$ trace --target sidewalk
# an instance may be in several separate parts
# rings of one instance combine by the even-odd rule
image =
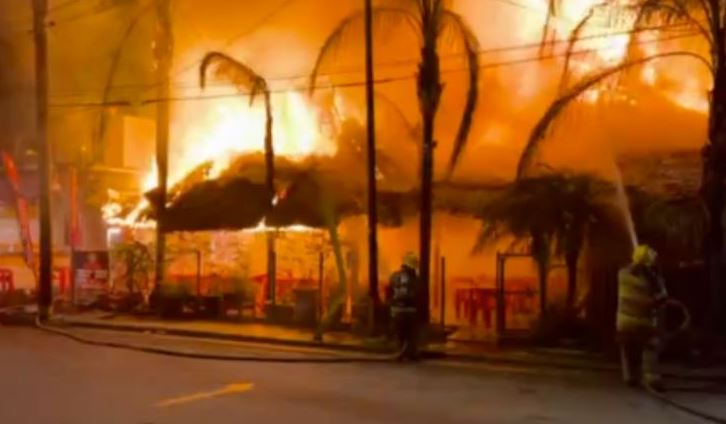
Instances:
[[[204,321],[173,321],[163,320],[153,317],[142,317],[96,313],[77,315],[63,315],[54,317],[56,324],[80,327],[126,331],[162,333],[181,336],[276,344],[291,346],[325,348],[335,350],[378,353],[393,353],[393,347],[381,339],[362,338],[347,332],[326,332],[323,337],[323,342],[316,341],[312,330],[257,323]],[[608,361],[604,356],[574,350],[529,348],[504,348],[480,343],[448,342],[429,346],[425,352],[431,357],[470,361],[482,361],[520,365],[611,372],[617,371],[617,364]]]
[[[137,332],[150,332],[189,337],[272,344],[311,348],[321,348],[340,351],[372,353],[394,353],[393,345],[380,338],[363,338],[347,332],[325,332],[322,342],[315,340],[314,330],[261,323],[208,321],[200,320],[172,321],[151,317],[143,317],[102,313],[87,313],[75,315],[55,315],[54,322],[59,325],[68,325],[78,327]],[[504,347],[481,343],[454,341],[438,344],[430,344],[425,352],[429,357],[462,361],[495,363],[534,367],[541,367],[614,373],[620,372],[616,361],[601,354],[568,349],[529,347]],[[663,370],[666,375],[688,375],[694,378],[705,375],[726,381],[726,368],[699,370],[664,364]]]
[[[182,336],[256,342],[302,346],[328,347],[343,350],[359,350],[364,349],[376,351],[382,350],[373,346],[367,346],[362,340],[346,332],[325,332],[323,343],[315,341],[313,330],[294,328],[269,324],[242,322],[228,322],[197,320],[186,320],[176,321],[164,320],[154,317],[141,317],[125,315],[115,315],[104,313],[89,313],[77,315],[57,315],[53,318],[56,323],[80,327],[130,331],[153,332]]]

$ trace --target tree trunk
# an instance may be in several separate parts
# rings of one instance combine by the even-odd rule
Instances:
[[[338,287],[331,297],[331,301],[329,305],[327,317],[321,321],[317,333],[321,337],[325,330],[330,327],[334,318],[339,316],[339,312],[345,303],[347,293],[348,281],[343,252],[342,245],[338,231],[338,224],[337,213],[334,199],[324,193],[321,202],[321,209],[329,235],[331,245],[335,260],[336,268],[338,275]],[[320,294],[322,300],[322,291]]]
[[[271,200],[275,195],[275,187],[274,183],[275,179],[275,165],[274,161],[275,155],[273,141],[273,118],[270,92],[265,92],[266,128],[264,145],[265,151],[265,184]]]
[[[38,318],[44,322],[48,317],[52,301],[52,220],[50,192],[51,154],[50,145],[47,138],[47,120],[48,116],[47,105],[48,74],[47,55],[46,15],[48,8],[47,0],[33,0],[33,28],[35,48],[36,96],[36,143],[39,153],[40,162],[39,167],[40,189],[39,207],[40,211],[39,221],[40,233],[40,265],[38,295]]]
[[[266,128],[264,144],[265,152],[265,185],[270,201],[269,210],[271,211],[274,206],[276,193],[275,186],[275,172],[273,136],[273,118],[270,92],[266,91],[264,96],[266,115]],[[275,232],[267,232],[266,237],[267,259],[268,291],[268,300],[271,305],[276,305],[276,253]]]
[[[376,159],[375,118],[374,66],[373,41],[373,0],[365,0],[365,7],[366,16],[365,23],[366,57],[366,88],[367,122],[367,171],[368,217],[368,268],[370,305],[369,318],[369,329],[370,333],[376,332],[378,327],[377,319],[380,303],[378,273],[378,256],[377,233],[378,218],[377,203]]]
[[[723,280],[726,276],[724,258],[724,233],[723,216],[726,203],[726,194],[724,184],[726,180],[726,127],[726,65],[715,67],[718,70],[712,95],[709,128],[709,143],[703,150],[703,169],[702,194],[705,205],[709,214],[709,225],[704,245],[704,260],[709,281],[710,299],[709,312],[710,322],[713,329],[723,331],[726,327],[722,307],[724,300]]]
[[[156,129],[156,158],[158,174],[158,201],[156,209],[157,217],[156,244],[156,265],[155,280],[157,286],[164,281],[166,240],[164,231],[166,212],[168,173],[168,153],[170,106],[168,99],[170,95],[170,72],[172,63],[173,45],[171,22],[170,0],[157,0],[157,31],[154,49],[157,71],[156,79],[158,84],[157,95],[158,101],[157,106]]]
[[[565,258],[567,270],[568,286],[566,305],[568,314],[575,311],[575,304],[577,292],[577,277],[579,256],[579,252],[575,251],[576,252],[568,252]]]
[[[532,255],[537,265],[539,281],[540,301],[540,312],[542,317],[546,316],[547,312],[548,296],[548,279],[550,259],[550,245],[549,238],[545,235],[537,234],[535,231],[532,235]]]
[[[540,259],[537,262],[539,282],[540,300],[540,312],[542,317],[547,316],[548,292],[548,281],[549,265],[547,262]]]
[[[423,145],[420,218],[420,283],[422,287],[421,304],[421,318],[426,324],[429,320],[430,274],[431,259],[432,211],[432,197],[434,162],[434,150],[436,146],[434,139],[435,119],[438,108],[442,90],[440,79],[440,66],[436,46],[435,30],[424,30],[424,46],[422,50],[422,62],[420,66],[418,78],[418,94],[422,116],[423,128]]]

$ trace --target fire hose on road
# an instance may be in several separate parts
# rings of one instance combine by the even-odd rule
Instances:
[[[112,341],[100,341],[81,336],[57,327],[46,325],[36,319],[35,326],[42,331],[88,345],[114,348],[153,354],[195,359],[248,362],[277,363],[316,363],[320,364],[369,363],[389,363],[399,359],[402,352],[398,352],[392,355],[381,355],[375,356],[369,355],[325,357],[300,357],[223,355],[148,346],[142,346]],[[709,414],[679,403],[651,387],[646,385],[646,392],[658,400],[674,408],[707,421],[719,424],[726,424],[726,419]],[[661,308],[671,308],[680,310],[684,319],[677,329],[669,332],[664,332],[661,337],[666,344],[690,328],[691,322],[690,312],[683,303],[674,299],[668,299]]]
[[[645,388],[651,396],[672,407],[707,421],[719,424],[726,424],[726,418],[721,418],[682,404],[666,396],[660,391],[655,389],[651,386],[646,384]],[[668,298],[661,307],[661,313],[663,313],[669,308],[680,310],[683,317],[683,321],[675,331],[663,331],[661,334],[664,344],[667,344],[679,335],[687,331],[691,325],[691,314],[687,307],[681,302],[672,298]]]
[[[36,318],[35,327],[42,331],[54,335],[61,336],[80,343],[93,346],[114,348],[153,354],[186,358],[195,359],[248,362],[281,363],[328,363],[332,364],[339,363],[388,363],[398,360],[401,355],[401,351],[391,355],[367,355],[323,357],[300,357],[278,356],[261,356],[223,355],[157,347],[136,345],[122,342],[93,340],[62,329],[58,327],[46,325]]]

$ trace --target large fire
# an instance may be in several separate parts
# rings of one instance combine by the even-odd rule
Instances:
[[[579,32],[574,52],[588,52],[584,54],[576,54],[571,61],[571,72],[577,75],[584,75],[622,62],[626,57],[631,40],[631,31],[635,18],[634,9],[628,10],[627,6],[635,4],[634,0],[622,0],[610,3],[606,6],[596,7],[605,3],[600,0],[570,0],[561,2],[556,18],[550,21],[550,40],[556,41],[555,53],[563,53],[566,44],[562,40],[567,40],[579,23],[592,12],[587,24]],[[639,72],[641,82],[648,86],[657,87],[668,99],[683,108],[706,114],[708,107],[708,83],[700,64],[691,63],[668,59],[667,65],[661,65],[656,61],[645,63]],[[694,33],[683,26],[663,24],[665,31],[643,31],[635,34],[634,44],[647,56],[674,50],[693,50]],[[529,41],[536,41],[542,34],[542,16],[546,16],[549,0],[529,0],[526,5],[530,12],[522,12],[526,18],[522,20],[522,36]],[[584,95],[584,100],[590,103],[598,101],[607,89],[595,88]],[[673,79],[679,84],[671,84]],[[677,28],[680,32],[674,33]]]
[[[214,180],[229,164],[230,159],[239,154],[264,151],[265,125],[266,119],[264,105],[260,101],[250,107],[247,98],[214,99],[211,104],[198,107],[183,107],[172,131],[179,134],[180,156],[170,164],[170,186],[179,181],[192,170],[210,160],[213,164],[208,177]],[[300,159],[315,155],[333,155],[336,150],[336,144],[331,134],[326,134],[322,128],[317,110],[297,91],[272,95],[273,125],[273,144],[276,155],[292,159]]]
[[[694,59],[687,59],[686,62],[670,59],[665,67],[657,61],[646,63],[639,72],[641,82],[649,86],[658,87],[666,97],[682,108],[702,113],[708,112],[708,85],[703,77],[703,69],[701,64],[690,62]],[[586,38],[600,34],[615,34],[604,38],[589,39],[578,43],[582,48],[596,49],[604,65],[613,65],[623,61],[628,53],[631,35],[626,32],[633,27],[634,14],[621,13],[616,15],[609,9],[596,9],[590,24],[580,36]],[[677,24],[663,25],[666,31],[643,31],[636,34],[634,42],[646,57],[670,51],[683,49],[684,44],[690,47],[693,42],[693,32],[684,27],[678,28]],[[566,1],[565,14],[580,19],[586,15],[590,7],[601,2],[600,1]],[[658,80],[658,74],[673,78],[677,74],[677,86],[664,87]],[[579,64],[585,72],[590,71],[594,63],[580,61]],[[614,6],[626,6],[634,2],[631,0],[622,0]]]
[[[248,98],[240,97],[215,99],[209,103],[186,104],[176,110],[172,131],[169,177],[168,186],[172,187],[181,181],[193,170],[206,163],[211,163],[207,178],[215,180],[229,165],[231,160],[237,155],[264,151],[266,114],[264,105],[260,102],[250,106]],[[272,95],[273,125],[273,144],[276,156],[297,160],[312,156],[327,156],[335,154],[337,148],[333,135],[321,125],[320,112],[300,93],[291,91]],[[105,221],[114,226],[154,225],[152,223],[140,223],[139,218],[142,211],[148,207],[147,200],[141,200],[130,213],[122,217],[120,204],[112,201],[103,207]],[[158,173],[156,165],[152,160],[148,172],[143,178],[142,188],[144,192],[149,191],[157,186]],[[264,230],[263,221],[255,231]]]
[[[219,97],[215,99],[180,103],[175,109],[173,115],[169,178],[170,187],[181,181],[193,170],[205,163],[212,163],[207,178],[214,179],[229,166],[230,160],[240,154],[263,151],[265,132],[265,108],[259,98],[251,107],[246,96]],[[590,15],[587,25],[579,29],[579,38],[569,67],[576,78],[618,64],[625,59],[633,42],[644,55],[652,55],[677,48],[683,48],[683,40],[663,42],[664,37],[673,34],[666,31],[646,31],[637,33],[632,41],[630,34],[635,16],[615,9],[625,10],[634,0],[611,1],[608,7],[593,7],[604,3],[600,0],[570,0],[561,2],[555,18],[550,20],[547,38],[554,43],[551,51],[555,57],[562,56],[567,46],[567,40],[583,19]],[[313,155],[333,155],[336,151],[335,138],[331,131],[326,131],[321,123],[322,114],[299,91],[273,94],[273,141],[276,155],[294,159],[304,158]],[[655,62],[646,64],[635,74],[645,86],[655,87],[674,103],[685,109],[706,113],[708,106],[707,96],[708,80],[702,74],[682,63],[669,61],[667,67]],[[547,15],[549,0],[523,0],[517,13],[516,31],[512,33],[519,41],[536,45],[542,39],[544,19]],[[130,215],[119,217],[120,207],[111,201],[104,209],[104,215],[109,223],[120,225],[136,224],[140,213],[147,205],[142,202]],[[467,6],[464,14],[474,20],[488,14],[491,2],[478,2],[474,5]],[[143,190],[152,190],[157,184],[156,167],[152,161],[143,181]],[[593,88],[583,96],[584,101],[591,103],[598,101],[610,88]],[[498,34],[492,43],[501,45],[503,34]]]

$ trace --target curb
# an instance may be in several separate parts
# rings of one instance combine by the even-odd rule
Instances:
[[[369,354],[394,354],[395,350],[370,347],[360,345],[352,345],[263,337],[238,334],[228,334],[208,331],[181,329],[172,329],[161,327],[126,324],[106,324],[98,322],[85,322],[61,319],[56,319],[52,324],[64,326],[107,330],[125,332],[165,334],[184,337],[266,344],[293,347],[324,349],[341,352],[351,352]],[[429,349],[422,352],[426,359],[445,360],[473,363],[493,363],[541,368],[603,372],[617,372],[618,368],[614,366],[577,363],[569,363],[561,361],[542,361],[483,354],[476,354],[454,353],[433,349]]]
[[[222,333],[198,330],[178,329],[173,329],[162,327],[127,324],[106,324],[98,322],[85,322],[62,319],[56,319],[51,321],[54,325],[107,330],[124,332],[153,333],[194,338],[256,343],[295,347],[326,349],[343,352],[352,352],[376,354],[390,354],[395,352],[390,349],[381,349],[359,345],[350,345],[310,341],[285,339]]]

